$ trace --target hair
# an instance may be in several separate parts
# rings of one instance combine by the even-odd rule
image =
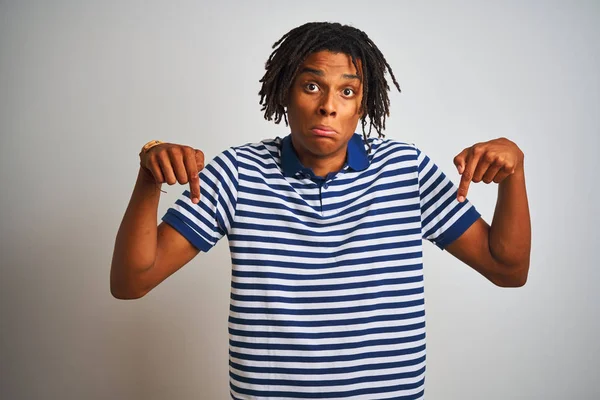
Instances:
[[[261,80],[260,101],[265,120],[273,121],[278,125],[283,117],[288,126],[285,107],[290,89],[303,62],[310,54],[325,50],[335,53],[344,53],[351,57],[354,67],[359,71],[357,60],[361,61],[363,95],[360,110],[362,114],[361,123],[365,144],[374,127],[380,138],[384,137],[385,121],[389,114],[390,101],[388,95],[390,88],[385,77],[386,70],[388,71],[396,88],[401,91],[390,66],[381,52],[363,31],[347,25],[325,22],[312,22],[294,28],[272,45],[273,51],[265,64],[266,73]],[[368,116],[369,126],[366,130]]]

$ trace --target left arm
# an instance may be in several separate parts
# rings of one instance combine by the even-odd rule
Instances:
[[[477,221],[457,239],[446,247],[450,253],[476,270],[496,285],[504,287],[518,287],[524,285],[528,276],[531,242],[531,228],[523,165],[524,155],[516,144],[504,138],[478,144],[464,150],[454,158],[454,162],[461,176],[461,180],[457,195],[459,201],[465,201],[470,182],[498,183],[498,198],[491,227],[481,218]]]

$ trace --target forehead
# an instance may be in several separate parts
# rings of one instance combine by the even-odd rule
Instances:
[[[358,72],[354,65],[353,65],[351,56],[345,53],[337,52],[333,52],[326,50],[315,52],[308,55],[300,67],[300,71],[305,67],[321,70],[324,72],[350,74],[357,74]],[[356,62],[360,70],[360,59],[356,59]]]

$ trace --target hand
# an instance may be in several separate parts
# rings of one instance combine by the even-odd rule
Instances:
[[[145,153],[140,153],[140,164],[157,184],[167,183],[172,186],[178,181],[180,185],[189,183],[190,187],[191,199],[194,204],[198,204],[200,197],[200,185],[198,173],[204,168],[204,155],[202,151],[186,146],[168,143],[162,143],[151,148]]]
[[[465,201],[469,187],[471,181],[477,183],[482,181],[488,184],[492,182],[499,183],[516,172],[523,169],[523,164],[524,154],[515,143],[505,138],[499,138],[487,142],[475,144],[471,147],[465,149],[453,159],[460,175],[461,179],[457,193],[457,198],[459,202]]]

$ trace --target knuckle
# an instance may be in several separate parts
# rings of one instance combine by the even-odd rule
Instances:
[[[148,152],[148,156],[156,158],[158,154],[164,153],[166,146],[167,148],[166,144],[160,144],[151,148]]]
[[[194,151],[192,147],[188,146],[182,146],[182,148],[181,150],[186,157],[190,157],[193,158],[194,156]]]
[[[171,146],[167,149],[167,153],[172,157],[177,157],[181,155],[181,147],[179,146]]]
[[[153,155],[154,158],[152,159],[159,165],[166,165],[169,159],[169,157],[166,151],[162,152],[160,152]]]
[[[156,165],[158,161],[158,157],[156,153],[149,153],[145,159],[147,165]]]

